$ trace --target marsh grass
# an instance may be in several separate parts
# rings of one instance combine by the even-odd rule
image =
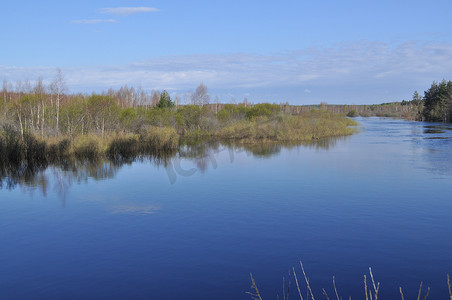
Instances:
[[[179,136],[174,128],[168,128],[150,127],[138,134],[132,134],[116,133],[103,137],[94,134],[82,135],[70,138],[62,137],[43,138],[26,133],[22,134],[12,127],[4,126],[0,132],[0,165],[18,169],[28,166],[44,167],[50,163],[54,163],[73,158],[81,160],[95,161],[105,157],[116,159],[129,159],[140,155],[151,154],[157,152],[172,151],[178,147],[179,141]]]
[[[179,144],[179,135],[175,128],[169,127],[157,127],[151,126],[146,128],[140,133],[140,137],[139,139],[142,144],[143,150],[147,151],[158,150],[167,150],[176,149]]]
[[[292,273],[289,269],[287,284],[284,276],[283,279],[283,289],[282,300],[290,300],[291,290],[291,276],[292,274],[296,285],[295,298],[303,300],[315,300],[316,296],[313,291],[310,284],[309,278],[306,273],[302,263],[300,260],[300,267],[303,275],[304,285],[299,283],[298,276],[294,268],[292,268]],[[380,283],[375,280],[371,269],[369,266],[369,278],[365,273],[363,283],[364,300],[379,300]],[[253,276],[250,272],[251,284],[251,292],[247,291],[246,294],[250,295],[253,300],[263,300],[261,294]],[[426,300],[430,293],[430,286],[425,290],[423,287],[423,282],[421,282],[418,291],[416,300]],[[336,284],[334,275],[332,281],[334,295],[331,299],[343,300],[343,299],[339,293]],[[447,283],[449,295],[449,299],[452,300],[452,287],[449,274],[447,274]],[[330,297],[324,288],[322,288],[322,294],[325,300],[330,300]],[[399,291],[401,300],[405,300],[405,296],[402,287],[399,287]],[[280,299],[278,294],[276,299]],[[351,297],[347,298],[351,300]]]
[[[132,132],[126,130],[106,131],[65,135],[34,135],[27,131],[20,130],[20,126],[4,125],[0,130],[0,163],[14,166],[31,165],[44,166],[50,163],[54,163],[74,157],[79,160],[87,160],[94,161],[105,157],[115,160],[129,160],[140,156],[162,152],[174,151],[181,147],[181,139],[228,141],[238,143],[260,145],[275,143],[281,144],[320,141],[327,138],[350,135],[357,131],[356,122],[341,115],[319,110],[294,115],[281,111],[280,106],[259,104],[252,107],[228,106],[217,115],[205,107],[189,106],[182,107],[177,110],[161,109],[152,110],[153,122],[145,123]],[[156,118],[161,121],[154,122]],[[153,124],[164,124],[158,126]]]
[[[316,140],[328,137],[341,136],[350,135],[357,132],[357,122],[339,115],[322,111],[312,112],[299,115],[285,115],[281,114],[273,117],[261,116],[263,117],[255,117],[250,120],[244,119],[219,129],[216,135],[224,139],[230,139],[241,140],[249,142],[266,140],[286,142],[291,141],[307,141]]]

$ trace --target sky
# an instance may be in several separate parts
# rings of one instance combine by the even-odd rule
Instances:
[[[13,83],[26,80],[33,82],[41,76],[46,84],[53,80],[57,68],[61,68],[69,91],[86,93],[97,92],[126,85],[140,87],[146,91],[167,89],[171,95],[182,95],[193,90],[202,82],[208,87],[212,98],[218,96],[221,102],[242,101],[245,97],[251,102],[288,102],[292,104],[316,104],[322,102],[333,104],[366,104],[410,100],[416,89],[422,94],[435,81],[452,79],[452,28],[450,24],[451,0],[410,1],[388,0],[372,1],[361,0],[323,1],[285,0],[276,1],[256,0],[203,1],[95,0],[62,1],[46,0],[5,0],[0,2],[0,79]]]

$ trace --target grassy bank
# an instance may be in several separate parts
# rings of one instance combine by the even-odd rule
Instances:
[[[149,127],[137,134],[127,133],[113,133],[103,137],[95,134],[79,135],[74,137],[66,136],[45,138],[27,133],[22,134],[13,128],[6,126],[0,132],[0,165],[5,166],[9,165],[13,167],[34,165],[39,166],[74,158],[81,160],[94,160],[105,157],[111,159],[121,159],[159,152],[169,152],[173,151],[177,148],[179,141],[179,136],[174,128],[169,128]]]
[[[219,129],[215,135],[224,139],[229,139],[240,140],[245,142],[266,141],[292,142],[303,141],[303,142],[338,136],[350,135],[356,132],[356,122],[341,115],[320,111],[315,111],[308,113],[304,113],[296,116],[292,115],[262,116],[251,119],[245,119]]]
[[[190,105],[177,108],[132,109],[120,110],[113,101],[103,101],[110,106],[108,123],[104,118],[98,118],[98,123],[93,121],[73,127],[69,130],[62,125],[58,133],[33,130],[36,124],[19,119],[19,123],[3,119],[3,125],[0,131],[0,163],[15,165],[45,164],[71,157],[93,160],[103,157],[116,160],[130,158],[151,153],[173,151],[178,149],[181,140],[194,139],[227,140],[241,143],[254,144],[266,142],[288,143],[307,142],[332,137],[349,135],[356,132],[356,122],[342,115],[319,110],[294,115],[283,111],[279,105],[269,104],[260,104],[250,107],[238,105],[226,105],[218,112],[213,111],[207,107]],[[71,116],[75,120],[85,120],[82,110],[78,110],[79,116],[76,112]],[[94,100],[99,101],[99,95]]]

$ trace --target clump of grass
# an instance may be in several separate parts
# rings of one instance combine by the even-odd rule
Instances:
[[[27,133],[21,134],[11,126],[4,126],[0,133],[0,160],[11,165],[19,165],[24,163],[28,165],[34,162],[39,165],[43,165],[47,163],[47,156],[46,158],[47,147],[46,142],[38,139],[32,135]]]
[[[71,140],[67,138],[61,138],[63,139],[59,139],[51,140],[47,141],[47,156],[48,160],[53,162],[61,160],[71,155],[70,154]]]
[[[92,161],[99,159],[102,153],[102,147],[100,143],[100,138],[93,135],[88,135],[86,136],[81,136],[77,138],[73,141],[72,150],[76,158],[82,160],[86,159]]]
[[[25,154],[23,141],[20,133],[9,126],[3,126],[0,136],[0,160],[14,164],[18,164],[25,158]]]
[[[140,146],[138,138],[135,136],[126,136],[124,137],[117,137],[113,139],[110,143],[106,153],[108,158],[115,160],[114,161],[134,158],[140,154]]]
[[[157,127],[152,126],[148,127],[140,133],[140,141],[144,151],[161,150],[168,150],[177,149],[179,142],[179,136],[175,128],[169,127]]]

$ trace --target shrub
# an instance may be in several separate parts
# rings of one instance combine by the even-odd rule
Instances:
[[[218,114],[218,119],[219,121],[224,123],[230,121],[240,120],[246,117],[247,112],[250,111],[251,108],[242,105],[238,105],[226,104],[223,108]]]
[[[352,110],[348,112],[347,115],[349,117],[357,117],[358,115],[358,113],[354,110]]]
[[[281,109],[279,105],[266,103],[261,103],[263,104],[257,104],[252,107],[247,111],[246,116],[248,119],[252,119],[257,117],[264,116],[268,117],[275,116],[279,113]]]

